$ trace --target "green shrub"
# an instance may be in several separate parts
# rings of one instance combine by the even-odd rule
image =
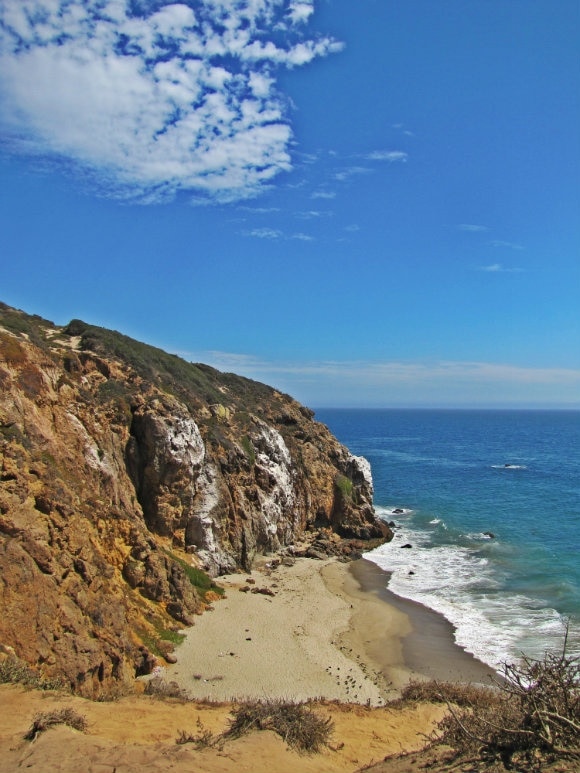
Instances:
[[[171,629],[162,629],[158,631],[159,638],[163,641],[168,641],[175,645],[181,644],[185,638],[185,634],[179,632]]]
[[[251,465],[254,465],[256,460],[256,454],[251,440],[249,436],[246,435],[242,437],[241,442],[242,446]]]
[[[201,569],[192,566],[182,559],[172,553],[168,550],[164,550],[167,556],[181,566],[192,585],[200,591],[203,597],[207,591],[212,591],[219,595],[224,595],[224,590],[221,586],[217,585],[209,575]]]
[[[343,498],[348,500],[352,499],[353,491],[353,481],[346,476],[339,474],[335,479],[335,485],[343,497]]]

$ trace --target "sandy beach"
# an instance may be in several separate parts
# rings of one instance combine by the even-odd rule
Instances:
[[[154,773],[197,771],[201,773],[231,773],[240,771],[290,773],[351,773],[383,760],[385,756],[422,749],[426,738],[446,711],[442,704],[384,705],[408,680],[433,677],[485,682],[491,671],[453,644],[452,628],[437,615],[419,606],[400,601],[386,590],[387,575],[366,559],[348,565],[334,560],[299,559],[293,566],[263,564],[250,574],[220,578],[228,596],[198,618],[177,651],[178,663],[163,670],[164,679],[181,684],[198,702],[139,695],[127,696],[112,703],[92,702],[82,698],[56,693],[43,693],[10,685],[0,685],[0,713],[4,718],[0,732],[0,773],[23,767],[41,773],[139,773],[145,769]],[[227,729],[232,710],[230,700],[252,697],[303,700],[321,697],[327,700],[313,705],[334,724],[330,745],[312,757],[299,753],[269,729],[199,749],[191,744],[175,744],[182,731],[221,734]],[[31,742],[23,738],[35,716],[66,707],[72,709],[88,721],[85,733],[60,725]],[[383,772],[412,773],[414,759],[400,763],[380,768]]]
[[[193,698],[225,701],[234,699],[279,697],[300,701],[319,698],[378,706],[393,698],[409,680],[427,678],[488,683],[494,672],[453,643],[453,627],[437,614],[416,604],[399,599],[386,589],[387,575],[378,567],[365,559],[349,564],[300,558],[293,566],[264,564],[250,574],[220,577],[220,583],[226,588],[226,598],[214,604],[214,609],[199,617],[176,652],[178,663],[162,670],[163,679],[176,682]]]

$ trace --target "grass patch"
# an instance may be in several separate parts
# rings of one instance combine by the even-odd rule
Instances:
[[[32,725],[25,735],[25,740],[34,741],[40,734],[48,729],[57,725],[66,725],[81,732],[85,732],[88,725],[86,718],[70,707],[39,714],[35,717]]]
[[[250,437],[246,435],[244,435],[241,440],[241,444],[243,449],[251,465],[254,465],[256,460],[256,453]]]
[[[165,554],[181,566],[192,585],[198,589],[204,598],[207,591],[212,591],[221,596],[225,593],[224,589],[215,583],[211,577],[207,573],[200,569],[192,566],[182,559],[172,553],[168,550],[164,550]]]
[[[353,481],[346,476],[339,474],[335,479],[335,485],[339,492],[340,492],[344,499],[348,500],[352,499],[353,491]]]
[[[170,642],[175,645],[181,644],[185,638],[185,634],[180,633],[176,631],[169,629],[161,629],[158,633],[159,637],[162,641],[166,641]]]
[[[262,701],[248,701],[235,708],[228,730],[224,734],[224,738],[236,738],[255,730],[273,730],[291,747],[302,752],[315,753],[328,744],[334,728],[331,718],[323,718],[307,704],[274,700]]]
[[[40,348],[46,351],[49,349],[46,338],[46,335],[43,328],[54,328],[53,323],[37,315],[29,315],[19,310],[10,307],[0,301],[0,324],[8,330],[17,335],[24,336],[29,340]]]
[[[0,684],[18,684],[35,689],[46,690],[63,690],[67,686],[59,679],[55,678],[51,679],[43,676],[29,666],[23,661],[15,656],[11,656],[0,662]]]

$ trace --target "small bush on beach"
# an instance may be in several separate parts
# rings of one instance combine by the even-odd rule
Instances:
[[[34,719],[32,726],[24,736],[25,740],[33,741],[41,733],[54,726],[63,724],[69,726],[74,729],[84,732],[87,728],[87,719],[70,707],[67,707],[62,709],[38,714]]]
[[[391,705],[421,702],[441,703],[452,704],[459,707],[466,707],[494,705],[501,699],[497,688],[465,683],[442,683],[435,681],[412,681],[401,691],[401,697]]]
[[[221,736],[215,735],[208,729],[204,726],[200,718],[197,719],[197,733],[189,733],[185,730],[181,730],[176,742],[177,745],[193,744],[197,750],[201,749],[213,747],[221,740]]]
[[[267,701],[248,701],[235,708],[229,728],[224,735],[225,738],[231,737],[236,738],[254,730],[273,730],[290,746],[302,752],[315,753],[328,744],[335,725],[330,718],[324,718],[314,712],[310,705],[279,700],[269,700]]]

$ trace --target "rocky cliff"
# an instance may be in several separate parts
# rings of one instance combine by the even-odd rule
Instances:
[[[264,385],[202,365],[195,365],[114,332],[75,321],[63,328],[0,303],[0,644],[48,677],[62,678],[76,691],[92,697],[150,671],[158,658],[170,658],[177,630],[219,596],[220,589],[211,578],[236,569],[249,569],[257,554],[335,554],[347,556],[393,536],[373,515],[371,471],[366,460],[352,456],[310,412],[289,397]]]

